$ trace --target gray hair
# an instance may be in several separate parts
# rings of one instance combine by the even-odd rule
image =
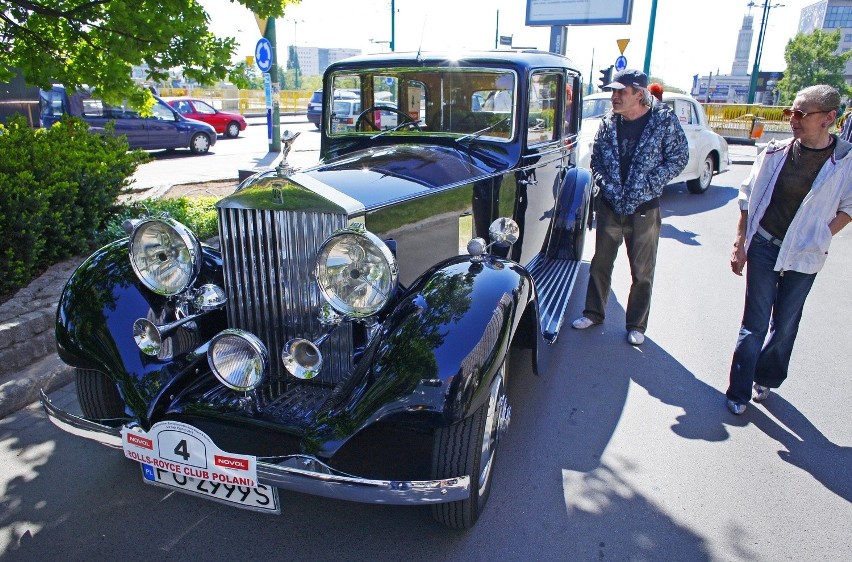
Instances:
[[[627,86],[635,91],[641,92],[642,96],[641,103],[649,108],[653,106],[654,97],[651,93],[649,89],[637,86]]]
[[[838,90],[833,87],[828,85],[821,84],[804,88],[797,93],[796,97],[800,97],[804,99],[808,105],[816,105],[819,110],[828,112],[839,109],[841,100]]]

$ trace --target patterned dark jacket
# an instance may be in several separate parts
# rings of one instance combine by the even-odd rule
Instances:
[[[678,119],[668,105],[654,101],[649,121],[641,135],[626,180],[622,183],[618,153],[617,122],[618,116],[611,111],[603,117],[595,138],[590,164],[596,184],[600,189],[600,194],[616,213],[623,215],[633,214],[640,205],[661,195],[664,187],[683,170],[688,161],[689,151],[686,136]]]

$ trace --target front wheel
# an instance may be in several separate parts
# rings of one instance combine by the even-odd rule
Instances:
[[[702,165],[699,177],[695,179],[686,182],[689,191],[694,194],[704,194],[710,185],[712,178],[714,166],[713,156],[707,155]]]
[[[210,140],[206,134],[202,133],[196,133],[191,139],[189,147],[192,153],[197,154],[203,154],[208,152],[210,147]]]
[[[225,131],[225,135],[230,138],[235,138],[239,135],[240,131],[240,125],[236,121],[232,121],[228,123]]]
[[[458,529],[469,529],[476,523],[488,499],[492,478],[497,444],[509,425],[510,412],[504,384],[508,359],[508,353],[501,368],[493,379],[487,400],[473,415],[452,426],[437,430],[433,446],[433,472],[436,478],[447,478],[464,475],[470,476],[470,495],[467,499],[454,502],[435,504],[431,507],[433,518],[446,526]]]
[[[75,368],[75,373],[77,396],[84,416],[93,419],[110,419],[125,417],[125,404],[119,393],[115,383],[103,373],[99,371],[79,368]]]

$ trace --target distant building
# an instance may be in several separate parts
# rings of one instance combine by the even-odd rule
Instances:
[[[747,13],[744,17],[739,34],[731,71],[728,75],[720,73],[694,77],[691,95],[701,102],[726,103],[747,103],[751,77],[748,73],[750,52],[754,32],[752,15]],[[780,72],[759,72],[755,95],[755,102],[767,105],[775,105],[778,97],[775,86],[784,74]]]
[[[842,53],[848,51],[852,48],[852,0],[823,0],[801,9],[798,33],[807,34],[818,28],[830,33],[839,28],[841,35],[838,52]],[[852,87],[852,59],[847,64],[844,73],[844,81]]]
[[[296,47],[296,54],[299,62],[300,74],[305,76],[322,74],[329,65],[340,60],[354,56],[360,55],[362,53],[360,49],[336,48],[300,47]]]

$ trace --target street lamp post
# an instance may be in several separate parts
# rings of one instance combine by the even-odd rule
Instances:
[[[769,12],[771,8],[782,7],[785,5],[778,3],[771,5],[769,0],[764,0],[761,22],[755,56],[755,59],[752,71],[747,102],[749,104],[753,104],[754,102],[758,77],[760,69],[760,64],[764,39],[768,22]],[[749,8],[755,5],[753,1],[749,3]]]
[[[299,20],[293,20],[294,28],[294,55],[296,58],[296,63],[294,66],[294,81],[295,89],[298,90],[299,86],[300,62],[298,57],[297,36],[297,24]]]

